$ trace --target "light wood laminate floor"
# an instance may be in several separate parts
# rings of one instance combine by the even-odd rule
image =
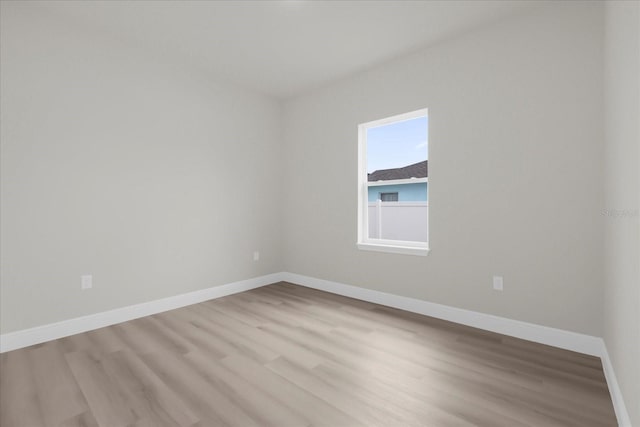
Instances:
[[[220,426],[613,426],[617,423],[599,359],[286,283],[277,284],[2,354],[0,362],[0,426],[102,426],[107,427]]]

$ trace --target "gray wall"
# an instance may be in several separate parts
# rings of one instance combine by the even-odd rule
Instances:
[[[640,2],[607,2],[605,12],[605,107],[605,206],[604,215],[605,237],[604,339],[633,425],[640,426],[640,192],[639,178],[640,154]]]
[[[285,145],[284,263],[287,271],[588,334],[602,335],[602,135],[602,9],[599,3],[566,2],[491,26],[343,80],[284,103]],[[357,217],[357,124],[423,108],[429,108],[430,254],[426,257],[359,251],[356,247]],[[492,290],[491,277],[495,274],[504,275],[505,287],[502,293]]]
[[[19,2],[2,2],[1,101],[2,181],[1,242],[1,332],[4,333],[258,276],[282,270],[280,247],[280,200],[278,167],[281,138],[281,108],[275,101],[227,85],[208,82],[202,75],[156,59],[93,33],[90,28],[75,29],[68,23],[26,12]],[[80,291],[81,274],[94,274],[94,290]],[[261,250],[261,261],[253,262],[253,250]]]

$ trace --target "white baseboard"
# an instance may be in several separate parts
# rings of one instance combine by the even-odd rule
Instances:
[[[602,363],[604,373],[610,393],[618,422],[619,427],[632,427],[631,421],[625,405],[624,400],[615,375],[612,363],[609,356],[604,340],[601,340],[601,345],[602,353],[600,356]]]
[[[601,338],[472,311],[330,281],[287,272],[281,272],[254,278],[126,307],[5,334],[0,335],[0,353],[5,352],[146,316],[245,291],[281,281],[285,281],[303,286],[428,316],[560,348],[600,357],[619,425],[623,427],[631,427],[630,419],[604,342]]]
[[[281,280],[311,288],[399,309],[429,316],[530,341],[594,356],[601,358],[604,372],[618,422],[620,427],[632,427],[623,399],[605,344],[602,338],[539,325],[491,315],[382,292],[292,273],[284,272],[281,276]]]
[[[240,281],[143,303],[80,317],[32,328],[0,335],[0,353],[9,351],[95,329],[174,309],[241,292],[281,281],[281,273],[277,273]]]
[[[391,294],[291,273],[284,272],[282,277],[285,281],[316,289],[408,311],[510,336],[595,356],[601,356],[601,339],[596,337],[505,318],[416,299]]]

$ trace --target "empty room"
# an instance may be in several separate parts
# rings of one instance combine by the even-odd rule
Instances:
[[[434,426],[640,426],[640,1],[463,1],[224,1],[190,0],[36,1],[0,0],[0,427]]]

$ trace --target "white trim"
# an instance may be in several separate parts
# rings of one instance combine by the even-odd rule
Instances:
[[[378,200],[374,202],[368,202],[368,207],[376,207],[379,201],[382,207],[427,207],[430,205],[425,201],[421,202],[417,201],[382,201]]]
[[[316,278],[285,272],[282,276],[282,280],[304,286],[362,300],[429,316],[510,336],[595,356],[600,356],[602,347],[601,338],[515,320],[430,302],[413,298],[405,297]]]
[[[285,281],[307,287],[404,310],[543,344],[600,357],[618,422],[620,427],[631,427],[630,419],[604,342],[601,338],[472,311],[335,282],[287,272],[280,272],[153,301],[94,314],[28,329],[0,335],[0,353],[9,351],[138,318],[245,291],[278,282]]]
[[[420,255],[424,255],[428,254],[428,248],[423,248],[417,251],[414,245],[406,245],[400,241],[383,241],[381,245],[368,238],[369,221],[368,223],[368,186],[393,185],[394,181],[403,181],[400,183],[411,183],[428,182],[426,178],[419,178],[403,180],[383,181],[368,182],[367,165],[367,130],[373,128],[409,120],[421,117],[428,117],[428,109],[424,108],[419,110],[414,111],[364,123],[358,125],[358,177],[357,182],[358,186],[357,225],[357,247],[360,249],[382,252],[389,252],[399,254]],[[428,242],[425,242],[424,246],[428,247]],[[429,225],[427,217],[427,230]]]
[[[361,124],[358,128],[358,176],[357,180],[358,186],[357,213],[357,242],[363,242],[368,236],[369,223],[368,220],[368,188],[366,176],[367,176],[367,161],[366,138],[366,128]]]
[[[245,291],[281,281],[281,273],[276,273],[240,281],[143,303],[111,310],[41,326],[0,335],[0,353],[9,351],[91,330],[166,311]]]
[[[605,343],[602,338],[544,326],[439,304],[417,299],[395,295],[345,284],[287,272],[282,272],[281,280],[311,288],[403,310],[453,322],[526,340],[593,356],[600,357],[604,373],[618,422],[620,427],[632,427]]]
[[[371,121],[360,124],[368,129],[371,128],[380,127],[389,124],[397,123],[414,119],[428,116],[428,109],[426,108],[413,111],[392,116],[381,119]]]
[[[363,243],[357,243],[358,249],[363,250],[379,252],[392,253],[413,255],[422,256],[427,256],[429,253],[429,247],[416,247],[402,246],[391,244],[374,243],[366,242]]]
[[[428,183],[428,178],[410,178],[406,179],[385,180],[371,181],[367,182],[368,187],[380,186],[395,185],[413,184],[424,183]]]
[[[618,422],[619,427],[632,427],[631,421],[624,402],[623,396],[618,383],[604,340],[601,339],[601,354],[600,356],[602,363],[604,373],[611,397]]]

